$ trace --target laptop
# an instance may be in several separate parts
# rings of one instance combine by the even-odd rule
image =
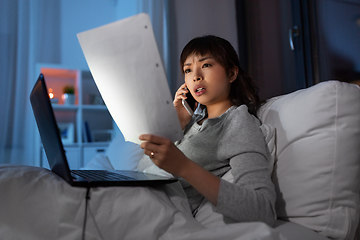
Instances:
[[[53,172],[70,184],[70,185],[78,187],[95,187],[118,186],[147,186],[171,183],[178,180],[175,178],[170,178],[136,171],[122,170],[70,170],[68,162],[65,154],[65,150],[62,143],[60,134],[49,97],[43,74],[40,74],[34,86],[30,95],[30,100],[45,152],[52,172]]]

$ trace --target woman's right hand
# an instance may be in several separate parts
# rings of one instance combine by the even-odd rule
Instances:
[[[182,99],[185,99],[186,101],[186,95],[189,91],[186,87],[186,83],[182,84],[175,94],[175,97],[173,103],[177,113],[182,129],[190,122],[191,118],[191,116],[187,111],[182,104]]]

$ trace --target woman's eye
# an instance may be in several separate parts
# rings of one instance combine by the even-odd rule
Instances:
[[[204,63],[206,64],[203,64],[203,68],[206,68],[211,66],[212,65],[208,63]]]
[[[185,69],[184,72],[185,74],[190,72],[190,69]]]

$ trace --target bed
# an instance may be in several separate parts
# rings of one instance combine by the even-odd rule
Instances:
[[[356,85],[334,81],[328,81],[303,90],[270,99],[259,111],[259,117],[263,123],[263,133],[272,157],[269,164],[277,195],[276,207],[277,219],[276,225],[271,227],[259,222],[238,223],[212,227],[205,226],[192,217],[186,197],[179,182],[157,187],[117,187],[95,188],[88,193],[86,189],[72,187],[47,169],[29,166],[11,165],[0,165],[0,239],[7,239],[223,239],[291,239],[357,239],[356,232],[359,220],[360,160],[360,89]],[[149,162],[137,145],[127,142],[119,136],[110,145],[106,153],[97,155],[85,168],[90,169],[131,169],[140,168],[146,171],[162,175],[166,173]],[[231,181],[229,174],[226,180]]]

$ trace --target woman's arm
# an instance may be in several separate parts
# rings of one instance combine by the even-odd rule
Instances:
[[[214,175],[197,164],[192,161],[189,161],[189,163],[181,177],[187,181],[190,184],[206,198],[215,206],[217,206],[218,200],[217,202],[220,185],[220,178]]]
[[[233,163],[231,172],[234,177],[234,182],[232,183],[221,180],[218,198],[218,203],[216,207],[216,211],[234,219],[240,222],[259,221],[267,223],[270,227],[274,224],[276,216],[275,211],[275,204],[276,196],[274,188],[270,178],[270,174],[268,170],[268,163],[264,156],[258,153],[254,152],[252,153],[245,153],[235,157],[232,160]]]
[[[154,135],[144,134],[139,137],[140,140],[145,141],[140,145],[144,150],[145,154],[149,155],[153,162],[159,167],[170,173],[186,180],[190,184],[212,203],[216,206],[220,184],[220,178],[214,175],[186,157],[170,140]]]
[[[232,218],[238,221],[261,221],[266,223],[271,226],[275,220],[275,206],[276,194],[269,170],[268,154],[263,134],[260,128],[260,121],[248,113],[248,109],[244,106],[240,106],[235,110],[233,116],[229,117],[226,123],[218,144],[217,156],[221,159],[229,159],[229,163],[231,167],[231,172],[234,179],[233,183],[221,181],[216,211]]]

